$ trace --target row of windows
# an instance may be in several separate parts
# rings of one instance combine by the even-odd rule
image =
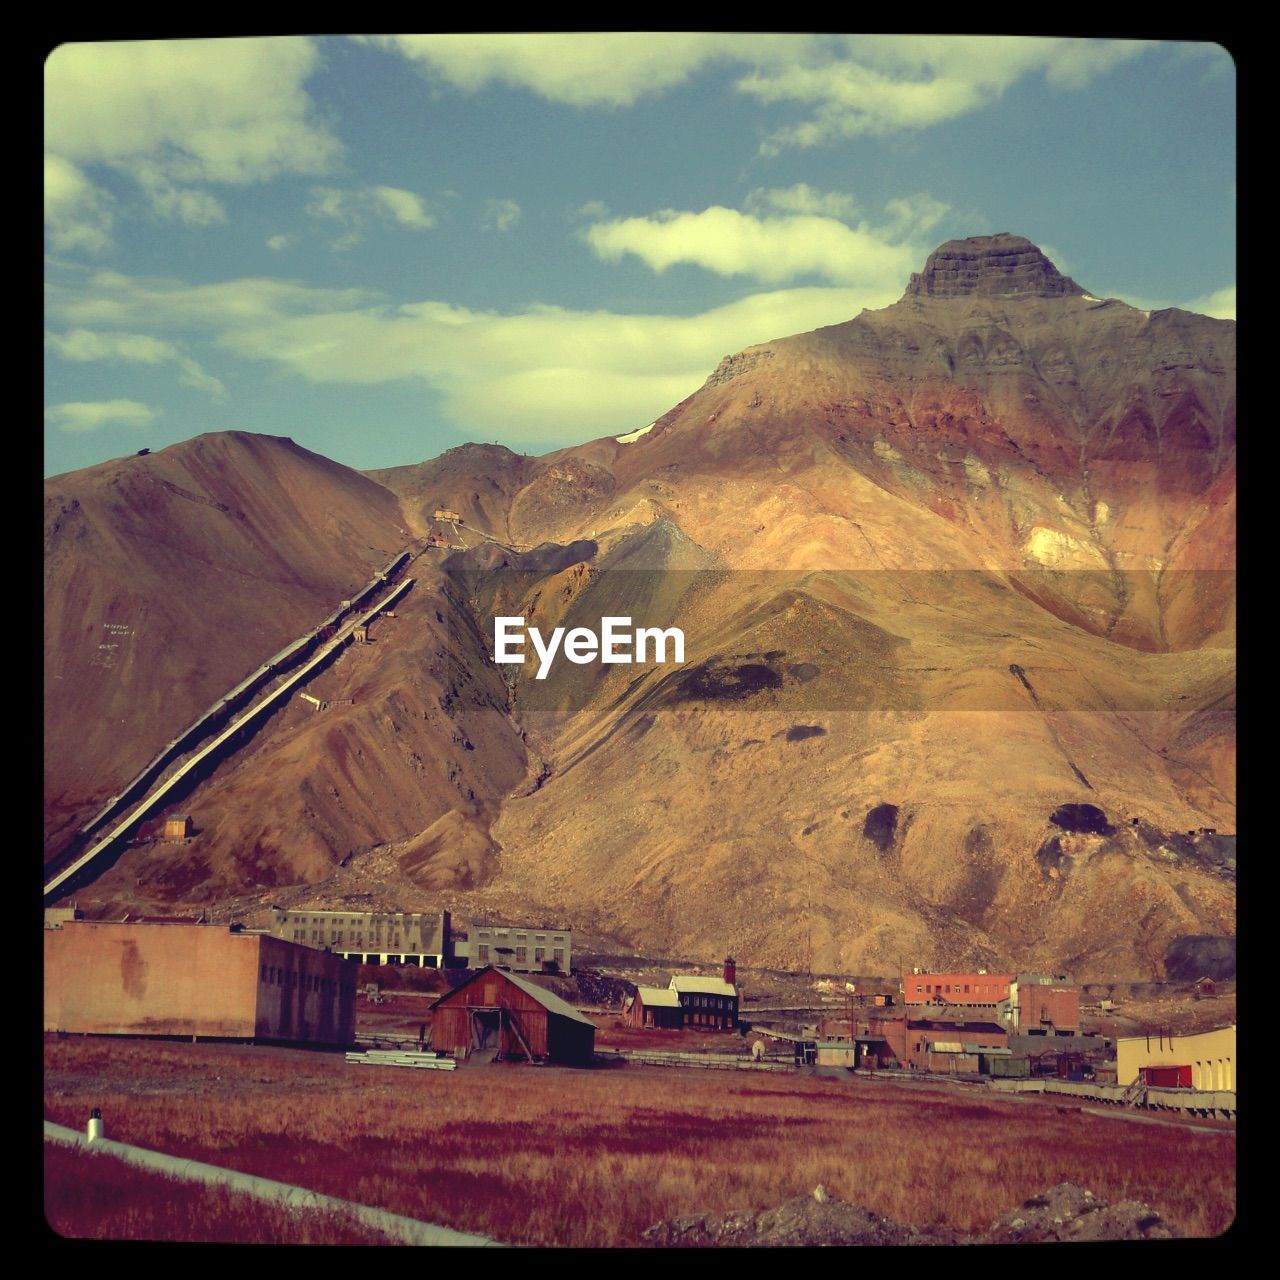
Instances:
[[[488,963],[490,958],[490,946],[486,944],[478,944],[476,958],[479,963]],[[515,947],[515,964],[527,964],[527,947]],[[547,958],[547,949],[543,947],[536,947],[534,957],[535,963],[543,963]],[[564,950],[560,948],[553,948],[552,958],[559,966],[564,964]],[[495,951],[500,950],[495,947]]]
[[[971,994],[969,983],[962,984],[956,983],[938,983],[937,988],[937,994]],[[998,995],[1002,993],[1007,993],[1007,987],[1003,984],[973,984],[973,994]],[[914,994],[934,994],[934,987],[932,983],[922,984],[917,982],[914,986]]]
[[[498,939],[505,940],[511,937],[511,930],[501,930],[480,929],[475,932],[478,939],[494,940]],[[529,931],[516,931],[514,935],[517,941],[529,942]],[[566,934],[552,934],[551,941],[558,943],[566,943],[568,939]],[[535,933],[534,942],[544,942],[548,941],[548,935]]]
[[[698,1008],[726,1009],[731,1007],[731,998],[722,996],[689,995],[684,998],[690,1006]]]
[[[339,989],[339,984],[332,979],[308,973],[301,973],[263,964],[260,969],[260,976],[262,984],[280,986],[295,989],[300,986],[305,993],[318,992],[329,996]]]

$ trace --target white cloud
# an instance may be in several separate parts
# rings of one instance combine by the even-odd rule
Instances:
[[[659,93],[681,83],[702,66],[715,61],[767,59],[771,64],[783,60],[787,49],[797,49],[811,42],[811,37],[698,34],[700,33],[595,33],[454,34],[372,37],[369,42],[407,57],[434,76],[459,89],[472,92],[494,81],[526,89],[543,97],[574,106],[629,106],[646,94]]]
[[[350,189],[327,187],[313,187],[307,213],[314,217],[334,221],[347,229],[331,246],[336,250],[344,250],[352,247],[363,239],[371,223],[376,221],[386,225],[394,224],[416,230],[428,229],[436,225],[436,217],[428,211],[422,198],[407,190],[385,186],[373,186]]]
[[[66,402],[49,408],[44,415],[52,425],[65,432],[76,433],[92,431],[110,423],[138,428],[148,426],[158,415],[157,411],[140,402],[126,399],[116,399],[108,401],[88,402]]]
[[[810,147],[853,137],[924,128],[967,114],[997,100],[1014,82],[1039,72],[1057,89],[1079,89],[1150,46],[1142,42],[1023,37],[867,36],[848,38],[838,56],[793,63],[777,69],[756,68],[738,80],[736,87],[765,104],[794,103],[812,108],[809,119],[773,131],[760,146],[763,155],[776,155],[785,147]]]
[[[110,247],[113,218],[110,195],[94,186],[77,166],[56,155],[46,154],[44,158],[44,186],[45,220],[52,246],[61,251],[82,250],[97,254]]]
[[[200,184],[248,184],[288,173],[317,174],[327,171],[341,154],[341,145],[316,117],[302,85],[319,64],[319,53],[309,40],[297,38],[166,40],[62,44],[45,63],[45,145],[51,153],[82,168],[101,164],[127,173],[138,181],[158,215],[198,226],[225,221],[225,210]]]
[[[484,216],[482,220],[482,229],[505,232],[517,225],[522,215],[521,206],[513,199],[492,199],[487,202]]]
[[[279,252],[291,246],[295,240],[294,236],[286,234],[275,234],[268,238],[265,246],[273,252]]]
[[[46,344],[63,359],[74,362],[118,361],[151,365],[170,363],[178,367],[181,383],[219,397],[226,396],[225,388],[219,380],[206,372],[197,362],[170,343],[144,334],[125,332],[102,333],[84,329],[73,329],[64,334],[46,333]]]
[[[668,90],[714,64],[735,68],[737,90],[766,105],[795,104],[808,109],[808,118],[772,131],[760,146],[763,154],[774,155],[786,147],[809,147],[851,137],[927,127],[989,105],[1020,78],[1041,73],[1053,88],[1076,91],[1151,46],[1143,42],[1024,37],[903,36],[836,36],[723,33],[607,33],[447,34],[369,38],[370,42],[414,60],[432,79],[471,92],[495,82],[522,88],[548,99],[578,107],[632,105],[643,96]]]
[[[802,182],[785,189],[755,189],[749,193],[744,203],[748,211],[755,212],[768,209],[791,214],[812,214],[850,221],[858,215],[859,207],[854,197],[844,193],[819,191]]]
[[[594,224],[582,233],[598,257],[614,262],[631,253],[659,273],[680,262],[697,265],[724,276],[745,275],[771,284],[811,274],[835,283],[876,288],[902,287],[923,253],[921,244],[914,242],[920,233],[933,227],[948,207],[924,195],[889,202],[889,225],[878,228],[865,221],[853,228],[837,218],[810,211],[760,217],[715,205],[699,212],[663,210],[650,217],[632,217]],[[784,191],[754,192],[755,202],[784,208],[852,210],[851,197],[834,194],[824,195],[802,184]]]
[[[902,294],[902,279],[880,287],[783,289],[760,293],[694,316],[632,315],[537,306],[512,314],[470,310],[433,299],[397,307],[358,291],[310,290],[290,282],[258,279],[229,281],[219,285],[187,286],[178,281],[145,281],[102,271],[74,293],[51,291],[49,313],[70,324],[147,324],[211,334],[222,347],[244,358],[266,362],[314,383],[369,385],[415,378],[439,392],[450,417],[467,436],[537,441],[620,433],[655,418],[697,388],[724,355],[753,344],[850,319],[863,308],[885,306]]]
[[[416,229],[428,229],[436,225],[436,218],[428,212],[421,197],[410,191],[387,186],[376,186],[370,189],[373,199],[394,218],[397,223]]]
[[[1232,284],[1182,304],[1183,309],[1192,311],[1212,317],[1235,320],[1236,316],[1236,286]]]
[[[225,223],[227,219],[225,208],[212,194],[199,188],[175,186],[157,165],[141,162],[134,166],[133,175],[149,199],[152,210],[162,219],[180,222],[189,226],[207,226]]]

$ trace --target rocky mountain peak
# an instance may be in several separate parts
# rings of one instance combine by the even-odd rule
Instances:
[[[905,296],[957,297],[971,295],[994,297],[1061,297],[1085,292],[1072,280],[1062,275],[1046,255],[1026,238],[1006,233],[947,241],[930,255],[922,272],[912,274]]]

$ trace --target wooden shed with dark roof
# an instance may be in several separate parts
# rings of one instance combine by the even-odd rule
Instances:
[[[489,966],[437,1000],[432,1007],[431,1046],[437,1052],[463,1058],[476,1053],[505,1058],[589,1067],[593,1061],[595,1024],[553,992],[520,975]]]

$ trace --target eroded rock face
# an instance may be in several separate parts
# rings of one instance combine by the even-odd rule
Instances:
[[[970,295],[1024,297],[1057,297],[1085,292],[1072,280],[1062,275],[1048,258],[1028,239],[1007,233],[947,241],[929,256],[923,272],[912,274],[907,290],[908,296],[958,297]]]

